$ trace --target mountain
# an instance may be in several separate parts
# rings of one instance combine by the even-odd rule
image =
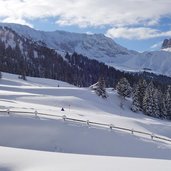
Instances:
[[[164,49],[171,48],[171,39],[165,39],[162,44],[162,47],[160,48]]]
[[[21,76],[19,77],[25,79],[25,75],[30,76],[55,79],[65,81],[74,85],[79,86],[89,86],[97,82],[98,78],[103,75],[106,81],[106,85],[111,87],[115,85],[120,78],[124,76],[129,77],[129,79],[133,84],[133,80],[138,78],[133,79],[134,75],[127,73],[122,72],[116,69],[96,60],[90,59],[82,55],[80,55],[74,52],[73,54],[66,53],[66,54],[62,56],[54,49],[49,48],[43,42],[39,41],[38,42],[20,35],[10,28],[6,27],[0,27],[0,71],[8,72],[18,74]]]
[[[49,32],[38,31],[26,26],[15,24],[10,24],[0,23],[0,65],[1,71],[15,73],[15,74],[57,79],[79,86],[89,86],[97,81],[100,76],[105,77],[107,87],[114,86],[120,78],[125,77],[129,80],[132,86],[140,77],[150,80],[156,81],[161,84],[170,84],[171,82],[170,77],[161,76],[161,74],[170,76],[171,72],[170,63],[171,65],[171,53],[163,51],[149,52],[140,53],[129,50],[116,44],[112,39],[108,38],[101,34],[89,35],[85,34],[71,33],[61,31]]]
[[[162,44],[161,49],[163,51],[167,52],[171,52],[171,39],[165,39]]]
[[[75,52],[91,59],[95,59],[108,65],[116,68],[120,70],[132,71],[133,72],[146,71],[164,75],[171,76],[171,67],[170,69],[171,61],[171,53],[163,50],[159,51],[149,52],[140,53],[135,51],[129,50],[121,46],[116,43],[111,39],[101,34],[95,34],[91,35],[85,34],[73,33],[62,31],[46,32],[33,29],[27,26],[17,24],[13,24],[1,23],[0,26],[4,27],[8,27],[15,31],[19,35],[27,38],[37,42],[43,42],[48,47],[57,50],[61,55],[65,56],[66,52],[71,53]]]
[[[78,33],[72,33],[63,31],[59,31],[47,32],[35,30],[27,26],[20,25],[16,24],[13,24],[1,23],[0,26],[5,26],[10,28],[16,32],[20,35],[32,40],[44,42],[48,47],[55,49],[61,52],[67,52],[72,53],[76,52],[92,59],[98,59],[103,60],[105,61],[118,55],[130,55],[137,52],[130,51],[123,47],[117,44],[111,39],[107,37],[106,37],[102,34],[95,34],[91,35]]]

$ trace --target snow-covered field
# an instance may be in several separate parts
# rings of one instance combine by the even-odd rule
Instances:
[[[112,130],[107,127],[102,127],[69,121],[65,121],[60,118],[50,116],[40,116],[39,112],[43,113],[64,116],[79,119],[111,124],[118,126],[145,132],[171,139],[171,122],[148,117],[140,113],[137,114],[130,111],[129,109],[131,101],[128,98],[124,105],[124,109],[120,109],[120,100],[117,93],[108,88],[109,97],[105,100],[97,97],[95,93],[88,88],[78,88],[63,82],[53,80],[27,77],[27,81],[23,81],[15,75],[3,73],[3,77],[0,81],[0,110],[21,111],[33,112],[38,111],[38,117],[33,115],[2,112],[0,114],[0,171],[41,170],[103,170],[155,170],[162,170],[169,171],[171,168],[171,143],[165,141],[161,142],[156,139],[152,140],[149,136],[143,136],[139,134],[133,134],[117,130]],[[62,106],[66,111],[61,111]]]
[[[145,159],[133,158],[119,157],[99,156],[81,155],[71,154],[57,153],[27,150],[10,148],[0,147],[0,170],[3,171],[50,171],[57,171],[55,170],[64,171],[81,171],[79,170],[86,171],[114,171],[112,170],[121,171],[142,171],[146,170],[155,171],[170,171],[170,161],[168,160]]]

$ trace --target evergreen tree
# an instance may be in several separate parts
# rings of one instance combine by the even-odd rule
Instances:
[[[165,99],[165,98],[164,94],[162,100],[161,106],[162,104],[161,108],[160,115],[161,118],[167,118],[167,111]]]
[[[145,91],[145,95],[143,99],[143,110],[146,115],[153,116],[154,102],[153,96],[154,90],[154,86],[152,82],[150,82],[150,83],[147,87]]]
[[[0,70],[0,80],[2,78],[2,74]]]
[[[162,93],[162,92],[159,88],[158,92],[159,106],[160,113],[159,117],[162,118],[166,118],[167,114],[166,106],[165,101],[165,93]]]
[[[117,93],[122,97],[125,98],[126,97],[130,97],[131,95],[131,87],[127,79],[126,78],[122,78],[122,80],[121,78],[116,86]]]
[[[161,103],[160,99],[161,101],[159,91],[158,89],[155,89],[153,95],[153,103],[154,101],[153,110],[153,116],[156,117],[160,117],[160,101]]]
[[[169,119],[171,119],[171,86],[168,86],[165,97],[165,103],[167,116],[165,116]]]
[[[146,87],[147,89],[147,84],[146,80],[142,79],[141,78],[138,82],[137,91],[138,100],[139,106],[141,111],[143,111],[143,100],[145,95]]]
[[[103,77],[100,77],[98,81],[95,85],[95,90],[97,95],[102,97],[103,98],[107,98],[106,88],[105,83],[105,81]]]
[[[133,87],[132,102],[131,110],[134,112],[140,111],[140,106],[139,93],[140,95],[139,91],[140,89],[139,88],[139,84],[137,84]]]
[[[120,103],[120,107],[123,108],[123,102],[125,98],[126,97],[130,97],[131,95],[131,87],[127,79],[125,78],[121,78],[123,79],[120,79],[116,86],[117,93],[120,95],[121,99]]]

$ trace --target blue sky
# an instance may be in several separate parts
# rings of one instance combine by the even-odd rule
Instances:
[[[28,25],[36,29],[48,31],[63,30],[73,32],[92,34],[95,33],[101,33],[113,39],[118,43],[130,49],[139,51],[154,50],[160,49],[162,42],[165,38],[171,38],[171,0],[99,0],[37,0],[0,0],[0,21],[5,22],[16,23]]]

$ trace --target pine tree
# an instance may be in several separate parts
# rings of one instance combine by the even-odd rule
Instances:
[[[153,95],[153,103],[154,101],[153,110],[153,114],[151,114],[155,117],[160,117],[160,95],[158,89],[155,89]]]
[[[166,106],[165,95],[163,95],[162,101],[161,112],[160,110],[161,116],[160,114],[161,118],[165,118],[166,120],[167,116],[167,110]]]
[[[125,78],[121,78],[123,79],[120,79],[116,86],[117,93],[120,95],[121,99],[120,103],[120,107],[123,108],[123,102],[125,98],[126,97],[130,97],[131,95],[131,87],[127,79]]]
[[[0,70],[0,80],[2,78],[2,74]]]
[[[131,110],[134,112],[140,111],[140,107],[139,94],[140,94],[139,91],[139,84],[137,84],[133,87],[132,102]]]
[[[153,96],[154,90],[154,86],[152,82],[150,82],[150,83],[147,87],[145,91],[145,95],[143,99],[143,110],[146,115],[153,116],[154,102]]]
[[[165,97],[165,103],[167,116],[165,116],[169,119],[171,119],[171,86],[168,86]]]
[[[131,95],[131,87],[127,79],[126,78],[122,78],[122,80],[121,78],[116,86],[117,93],[122,97],[125,98],[126,97],[130,97]]]
[[[135,85],[133,89],[133,93],[132,97],[133,95],[132,99],[133,101],[132,103],[131,110],[135,112],[139,111],[143,111],[143,99],[145,95],[145,92],[147,85],[146,81],[144,79],[140,79],[136,85]]]
[[[142,79],[140,79],[138,83],[138,88],[137,92],[138,100],[140,106],[140,110],[143,111],[143,100],[145,95],[146,87],[147,89],[147,84],[146,80]]]
[[[159,106],[160,115],[158,116],[161,118],[166,118],[167,114],[167,112],[165,102],[165,94],[163,93],[162,92],[159,88],[158,92]]]
[[[97,95],[102,97],[103,98],[107,98],[106,88],[105,81],[103,77],[100,77],[97,83],[95,84],[95,88],[94,88],[96,92]]]

